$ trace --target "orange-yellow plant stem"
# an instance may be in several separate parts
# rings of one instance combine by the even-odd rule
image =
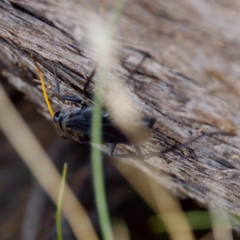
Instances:
[[[53,111],[50,103],[48,97],[46,90],[43,76],[41,71],[37,64],[37,63],[34,57],[33,58],[33,54],[32,57],[33,59],[38,72],[39,77],[41,82],[42,89],[45,101],[49,111],[52,117],[54,116],[54,112]]]

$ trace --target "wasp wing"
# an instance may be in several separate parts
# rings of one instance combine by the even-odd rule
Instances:
[[[93,109],[90,108],[86,109],[82,109],[73,111],[69,116],[66,122],[66,127],[71,130],[81,132],[86,138],[90,139],[91,131],[91,126],[92,110]],[[102,134],[103,142],[108,143],[128,143],[128,141],[124,134],[121,133],[112,122],[109,117],[109,113],[102,111]]]

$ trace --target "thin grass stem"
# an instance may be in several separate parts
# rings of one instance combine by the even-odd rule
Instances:
[[[61,219],[62,211],[62,206],[64,193],[64,189],[66,180],[67,172],[67,163],[65,163],[63,169],[62,175],[60,188],[59,193],[57,206],[56,217],[56,224],[57,236],[57,240],[63,240],[62,229],[62,223]]]

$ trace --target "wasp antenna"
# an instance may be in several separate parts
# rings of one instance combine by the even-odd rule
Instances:
[[[42,89],[45,101],[49,111],[52,117],[54,116],[54,112],[53,111],[50,103],[49,100],[46,90],[43,76],[41,71],[37,64],[37,63],[32,53],[31,56],[33,58],[35,66],[36,66],[40,80],[41,81]]]

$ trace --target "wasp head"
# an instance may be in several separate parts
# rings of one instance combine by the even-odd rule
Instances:
[[[56,126],[57,130],[62,138],[68,139],[69,137],[67,131],[66,133],[65,124],[65,111],[59,111],[55,113],[53,117],[53,121],[55,126]]]

